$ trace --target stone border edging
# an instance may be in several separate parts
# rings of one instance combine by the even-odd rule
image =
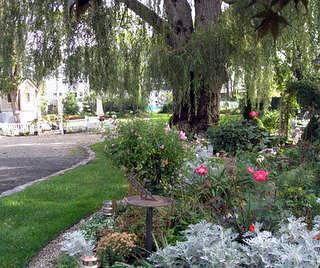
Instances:
[[[73,165],[70,167],[63,170],[61,170],[45,177],[38,179],[16,187],[10,190],[8,190],[0,194],[0,198],[9,196],[16,193],[20,192],[32,185],[40,182],[45,181],[55,176],[59,176],[78,167],[83,166],[94,160],[96,156],[95,152],[88,146],[83,145],[79,147],[81,147],[86,150],[86,152],[90,155],[85,159],[83,160],[78,163]]]

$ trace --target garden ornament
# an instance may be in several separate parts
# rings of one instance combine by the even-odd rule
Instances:
[[[93,256],[82,256],[81,259],[81,268],[98,268],[98,261],[97,257]]]
[[[153,243],[153,237],[152,233],[153,227],[153,212],[154,208],[163,207],[172,205],[173,201],[172,199],[156,195],[152,195],[152,193],[143,187],[139,181],[134,178],[136,177],[132,174],[128,175],[128,179],[133,188],[139,193],[139,195],[131,196],[125,198],[126,203],[133,206],[146,208],[146,223],[145,244],[145,248],[148,254],[152,253]]]

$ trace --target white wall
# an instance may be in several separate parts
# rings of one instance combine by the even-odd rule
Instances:
[[[14,120],[12,112],[1,112],[0,115],[0,123],[13,123],[14,121]]]
[[[26,123],[35,120],[38,116],[38,103],[37,88],[30,81],[26,80],[19,85],[19,94],[20,110],[19,114],[21,123]],[[12,112],[11,105],[7,101],[6,96],[3,96],[0,100],[1,109],[0,116],[0,123],[10,123],[14,122],[14,118]]]

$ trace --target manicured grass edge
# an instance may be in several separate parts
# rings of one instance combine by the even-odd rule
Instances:
[[[32,185],[22,192],[0,199],[0,259],[1,267],[26,267],[29,261],[47,244],[62,232],[78,222],[83,218],[91,214],[101,207],[103,201],[109,199],[122,199],[127,191],[127,182],[123,174],[118,168],[114,167],[111,161],[104,153],[104,144],[100,143],[91,147],[96,152],[96,159],[84,166],[79,167],[60,176],[53,177],[46,181]]]

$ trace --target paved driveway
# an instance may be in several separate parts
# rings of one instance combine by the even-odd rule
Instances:
[[[40,137],[36,136],[26,137],[0,137],[0,193],[11,189],[15,187],[40,178],[47,176],[56,172],[70,167],[88,157],[86,150],[83,149],[82,145],[89,145],[98,141],[100,136],[98,135],[86,134],[69,134],[67,135],[62,135],[44,136]]]

